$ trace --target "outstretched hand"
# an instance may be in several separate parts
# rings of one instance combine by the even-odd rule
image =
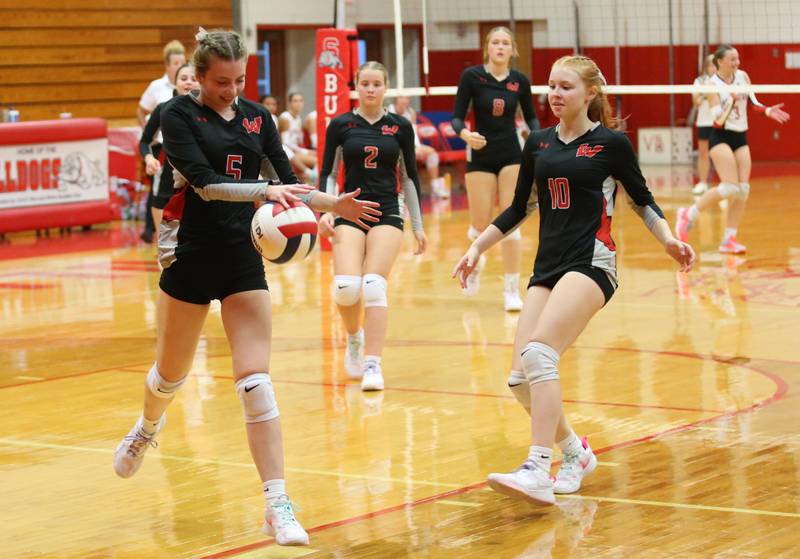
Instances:
[[[778,123],[783,124],[788,121],[790,117],[789,113],[783,110],[784,103],[779,103],[779,104],[768,107],[766,112],[767,116]]]
[[[478,263],[480,256],[477,249],[471,246],[464,255],[463,255],[453,270],[452,277],[457,279],[459,281],[462,288],[466,288],[467,286],[466,282],[468,277],[475,269]]]
[[[334,205],[333,212],[339,216],[349,221],[353,222],[366,229],[370,227],[365,221],[376,223],[380,220],[377,218],[383,214],[377,208],[381,205],[377,202],[356,199],[361,192],[361,188],[358,188],[351,192],[340,195]]]
[[[666,243],[665,248],[666,252],[675,260],[680,264],[680,272],[689,272],[691,269],[696,259],[696,256],[694,251],[690,245],[677,239],[672,239]]]

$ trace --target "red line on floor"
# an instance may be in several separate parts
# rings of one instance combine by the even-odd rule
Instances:
[[[765,375],[776,383],[776,390],[770,398],[749,407],[672,428],[635,439],[618,443],[594,450],[595,455],[605,454],[618,449],[624,448],[691,429],[700,425],[710,423],[718,419],[732,417],[743,413],[750,412],[775,402],[783,397],[788,390],[788,384],[779,376],[771,372],[745,366],[745,367]],[[391,513],[403,509],[409,509],[420,505],[437,501],[485,487],[487,482],[480,482],[437,494],[408,503],[396,505],[368,513],[316,526],[307,531],[313,533],[336,527],[350,524]],[[201,559],[220,559],[256,549],[262,548],[272,544],[274,540],[254,543],[201,557]]]

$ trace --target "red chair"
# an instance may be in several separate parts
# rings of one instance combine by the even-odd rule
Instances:
[[[466,150],[453,150],[449,141],[458,137],[449,121],[441,121],[438,126],[439,131],[444,141],[446,149],[439,153],[440,161],[444,163],[456,163],[466,161]]]

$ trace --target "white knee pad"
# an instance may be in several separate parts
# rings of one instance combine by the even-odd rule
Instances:
[[[266,373],[254,373],[236,382],[235,387],[240,399],[244,412],[245,423],[257,423],[271,420],[280,416],[270,376]]]
[[[748,183],[741,183],[739,184],[739,188],[738,195],[739,199],[745,200],[749,197],[750,189],[750,184]]]
[[[531,402],[530,395],[530,386],[523,372],[512,370],[507,381],[510,390],[517,401],[530,413]]]
[[[560,357],[558,353],[551,347],[545,344],[538,342],[530,342],[522,352],[522,361],[525,375],[530,385],[542,382],[559,380],[559,375],[557,367]]]
[[[503,240],[506,241],[517,241],[521,240],[521,230],[518,226],[513,232],[506,236]]]
[[[184,383],[187,377],[186,376],[179,380],[174,382],[165,380],[157,370],[157,366],[154,362],[146,377],[146,386],[154,396],[164,399],[172,398]]]
[[[426,169],[430,170],[439,167],[439,157],[437,152],[433,151],[426,159]]]
[[[725,182],[721,182],[718,187],[719,191],[721,195],[724,199],[728,199],[732,197],[739,196],[740,188],[738,184]]]
[[[351,306],[356,304],[360,300],[362,285],[362,280],[361,276],[341,275],[335,275],[333,284],[334,294],[333,298],[336,304],[343,306]]]
[[[387,294],[387,280],[378,274],[367,273],[363,279],[363,283],[364,303],[365,307],[388,307]]]
[[[470,241],[473,241],[477,239],[481,232],[477,230],[474,226],[470,226],[469,230],[468,228],[467,236]]]

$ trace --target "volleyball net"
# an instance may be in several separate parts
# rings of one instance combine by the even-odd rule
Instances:
[[[755,93],[765,106],[783,102],[794,118],[783,126],[751,112],[750,128],[755,157],[766,155],[773,159],[796,159],[800,151],[800,95],[800,3],[795,0],[598,0],[586,1],[458,0],[392,1],[393,26],[373,27],[360,23],[386,16],[388,4],[355,0],[346,3],[347,19],[357,29],[351,71],[367,58],[382,61],[389,71],[391,86],[387,102],[397,95],[411,96],[413,106],[422,114],[442,121],[452,109],[458,81],[463,68],[483,62],[482,44],[487,31],[501,24],[513,30],[520,55],[515,61],[515,67],[530,77],[537,113],[543,125],[554,124],[546,100],[548,75],[553,61],[566,54],[579,53],[593,58],[604,74],[612,104],[632,134],[643,128],[684,128],[694,126],[693,93],[707,94],[719,92],[714,86],[692,84],[702,72],[706,58],[721,42],[733,45],[740,52],[741,68],[750,74],[752,86],[731,86],[731,93]],[[342,75],[342,80],[350,82],[352,75]],[[349,90],[350,102],[358,95]],[[325,93],[318,80],[318,93]]]

